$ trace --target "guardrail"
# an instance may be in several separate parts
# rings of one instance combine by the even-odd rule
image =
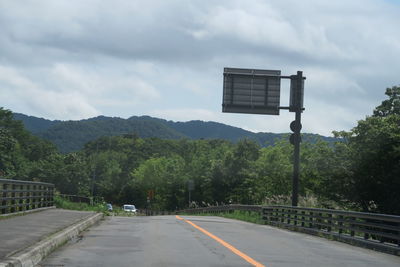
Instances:
[[[159,210],[143,209],[137,209],[137,213],[141,215],[148,216],[168,215],[174,215],[177,213],[174,211]]]
[[[357,212],[323,209],[294,207],[288,206],[263,206],[241,205],[228,205],[222,206],[189,209],[179,211],[179,213],[199,214],[204,213],[211,213],[232,212],[236,210],[249,211],[258,212],[266,224],[273,226],[281,227],[310,234],[326,237],[331,239],[396,255],[400,255],[400,216],[380,214]]]
[[[179,213],[202,214],[200,213],[213,213],[228,212],[232,212],[236,210],[245,211],[251,211],[258,212],[261,214],[263,207],[264,206],[258,205],[247,205],[233,204],[229,204],[231,205],[213,206],[207,207],[203,207],[188,209],[180,210]]]
[[[53,206],[54,184],[37,182],[25,181],[6,179],[0,179],[0,214],[8,214],[18,212],[31,210],[39,208],[48,207]]]

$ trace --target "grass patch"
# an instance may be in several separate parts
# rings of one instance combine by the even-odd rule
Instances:
[[[58,195],[54,195],[54,205],[58,208],[73,210],[86,211],[102,212],[106,216],[124,216],[128,217],[135,216],[137,215],[130,212],[125,212],[122,208],[114,206],[113,207],[113,211],[108,211],[105,202],[100,202],[93,205],[87,204],[89,203],[79,202],[81,203],[76,202],[72,202]]]
[[[54,198],[54,205],[58,208],[73,210],[86,211],[102,212],[106,215],[109,215],[106,213],[109,213],[106,208],[105,203],[96,203],[95,205],[91,205],[87,203],[79,202],[81,203],[72,202],[63,198],[60,196],[55,195]]]

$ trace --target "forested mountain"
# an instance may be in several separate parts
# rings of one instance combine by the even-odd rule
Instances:
[[[115,117],[110,117],[100,116],[84,120],[74,121],[53,121],[26,115],[18,113],[14,113],[14,118],[23,122],[25,127],[31,132],[36,135],[50,141],[56,145],[62,153],[66,153],[82,149],[85,143],[104,136],[117,136],[127,134],[134,134],[142,138],[155,137],[163,139],[179,139],[183,138],[196,140],[201,139],[221,139],[236,142],[245,138],[253,140],[263,146],[273,145],[275,141],[284,138],[288,134],[262,133],[255,133],[239,128],[215,122],[194,121],[184,122],[175,122],[147,116],[133,116],[127,119]],[[330,142],[336,141],[335,139],[314,134],[303,134],[303,141],[314,143],[320,139]]]
[[[176,123],[149,117],[133,117],[127,120],[117,118],[99,117],[81,121],[55,122],[38,119],[41,129],[46,129],[42,134],[64,135],[67,144],[71,144],[71,135],[76,140],[109,134],[128,133],[110,137],[105,136],[89,142],[76,152],[65,154],[59,153],[53,144],[33,135],[25,129],[21,121],[14,120],[12,112],[0,107],[0,178],[30,180],[54,183],[56,190],[64,194],[88,196],[115,204],[134,203],[140,208],[149,208],[157,210],[174,210],[189,206],[187,183],[191,181],[196,185],[191,195],[191,205],[211,205],[224,203],[256,204],[261,205],[286,204],[291,191],[293,168],[293,147],[286,138],[277,142],[272,146],[261,147],[258,143],[248,139],[232,142],[220,139],[200,139],[204,137],[215,138],[223,135],[233,139],[237,137],[231,133],[242,133],[246,137],[266,137],[261,133],[256,134],[237,128],[211,122],[200,122]],[[300,152],[300,174],[299,193],[305,202],[299,201],[299,205],[304,207],[341,208],[359,211],[374,212],[400,215],[400,112],[400,87],[395,86],[386,90],[387,99],[373,110],[373,114],[357,122],[357,126],[349,131],[333,132],[342,141],[329,144],[325,142],[306,142],[307,135],[303,136]],[[138,134],[150,136],[156,133],[163,134],[167,138],[141,138]],[[149,192],[155,192],[148,203]],[[203,126],[212,130],[203,132]],[[193,141],[187,137],[198,138]]]
[[[13,117],[15,120],[19,120],[23,122],[25,129],[26,129],[35,134],[40,133],[45,131],[49,128],[61,122],[62,121],[56,120],[54,121],[42,118],[38,118],[33,116],[28,116],[23,114],[17,113],[13,113]]]

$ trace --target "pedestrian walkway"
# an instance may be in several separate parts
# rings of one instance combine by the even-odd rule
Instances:
[[[58,240],[60,236],[60,233],[66,233],[61,235],[69,235],[65,238],[71,238],[71,233],[65,230],[72,227],[72,228],[88,221],[92,224],[100,219],[102,215],[92,212],[67,210],[52,208],[41,211],[30,213],[24,215],[20,215],[3,218],[0,218],[0,266],[3,261],[7,261],[12,258],[17,259],[17,255],[24,253],[26,259],[27,252],[32,257],[38,256],[34,253],[30,252],[35,249],[36,245],[46,241],[55,246],[60,245],[52,241],[53,237],[58,234]],[[74,232],[83,230],[81,225],[79,229],[74,229]],[[47,254],[41,249],[40,254]],[[45,243],[43,247],[47,247]]]

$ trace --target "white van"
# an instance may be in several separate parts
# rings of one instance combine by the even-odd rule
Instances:
[[[137,211],[135,206],[130,204],[125,204],[124,206],[123,204],[123,209],[125,212],[129,212],[136,213],[136,211]]]

